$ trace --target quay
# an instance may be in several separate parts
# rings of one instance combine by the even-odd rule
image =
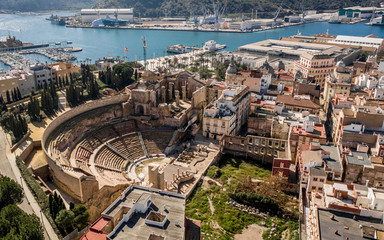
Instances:
[[[0,52],[14,51],[30,49],[38,48],[42,48],[49,47],[49,44],[39,44],[35,45],[29,45],[17,47],[1,48],[0,47]]]
[[[132,24],[125,26],[103,26],[105,27],[87,25],[83,24],[67,24],[66,27],[71,28],[87,28],[110,29],[115,29],[138,30],[143,30],[176,31],[184,31],[207,32],[212,32],[235,33],[248,33],[257,32],[274,29],[282,28],[304,24],[306,23],[319,22],[326,21],[324,20],[316,20],[312,21],[308,21],[295,23],[284,23],[280,25],[272,26],[267,26],[257,29],[248,30],[232,29],[225,29],[221,28],[217,30],[213,28],[205,28],[201,27],[195,30],[192,26],[190,27],[166,27],[147,25],[142,25]]]

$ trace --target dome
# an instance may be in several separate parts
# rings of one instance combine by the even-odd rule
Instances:
[[[344,62],[342,61],[340,61],[336,63],[336,67],[345,67],[346,66]]]
[[[226,74],[237,74],[237,69],[234,63],[234,60],[233,55],[230,63],[227,69]]]

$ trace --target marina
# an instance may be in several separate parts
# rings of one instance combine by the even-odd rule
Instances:
[[[44,56],[51,60],[56,62],[63,61],[73,61],[78,58],[70,53],[75,52],[82,51],[82,48],[76,48],[68,47],[66,48],[54,48],[34,49],[0,53],[0,61],[4,64],[14,69],[21,69],[25,66],[35,63],[36,62],[32,61],[24,56],[22,55],[36,54]]]

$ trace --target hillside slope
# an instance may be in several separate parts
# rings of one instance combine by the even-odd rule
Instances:
[[[199,14],[203,14],[202,5],[204,4],[208,10],[212,11],[212,0],[101,0],[96,6],[101,8],[112,7],[128,8],[131,7],[135,8],[135,15],[143,17],[179,16],[190,16],[190,9],[192,9]],[[251,13],[252,9],[261,12],[274,12],[280,4],[285,9],[289,9],[295,11],[299,11],[302,0],[287,0],[281,1],[273,0],[217,0],[222,4],[227,1],[226,14],[239,13]],[[304,9],[325,10],[334,9],[338,9],[342,7],[358,6],[370,6],[372,1],[362,0],[304,0]],[[373,5],[378,6],[379,0],[373,0]]]
[[[71,10],[85,8],[92,8],[98,0],[0,0],[0,11],[10,11],[33,12],[44,11],[57,10]]]

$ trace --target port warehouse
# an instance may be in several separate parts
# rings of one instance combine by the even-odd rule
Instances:
[[[357,18],[370,18],[372,17],[372,13],[375,13],[375,15],[381,14],[384,12],[384,8],[366,7],[354,6],[356,7],[343,8],[339,9],[339,15],[340,17]]]
[[[133,17],[133,8],[130,8],[126,9],[82,9],[80,13],[81,15],[81,19],[83,23],[90,23],[94,21],[95,20],[108,17],[112,18],[116,18],[120,20],[126,21],[133,22],[134,18]]]

